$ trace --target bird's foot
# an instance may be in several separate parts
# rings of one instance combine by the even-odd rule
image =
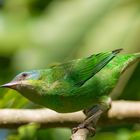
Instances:
[[[80,124],[76,127],[72,129],[72,133],[74,134],[75,133],[80,129],[82,129],[87,128],[85,129],[89,130],[89,134],[92,136],[96,135],[95,134],[95,128],[94,128],[96,125],[98,121],[98,120],[103,112],[104,111],[100,109],[100,106],[96,106],[95,108],[90,110],[90,112],[88,112],[86,119]]]
[[[101,103],[95,106],[94,107],[84,111],[87,117],[86,118],[83,122],[76,127],[72,129],[72,133],[74,134],[75,133],[80,129],[84,129],[84,128],[88,130],[89,130],[89,135],[90,133],[92,137],[93,136],[95,135],[95,128],[94,128],[96,125],[99,119],[102,114],[103,113],[109,109],[110,105],[110,100],[108,99],[111,99],[107,97],[103,97],[99,100],[103,101]]]
[[[83,122],[84,123],[79,124],[78,126],[73,128],[72,130],[72,134],[76,133],[79,129],[87,129],[88,130],[90,135],[93,136],[95,135],[96,129],[90,125],[88,125]]]

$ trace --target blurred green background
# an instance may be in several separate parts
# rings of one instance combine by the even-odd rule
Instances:
[[[62,62],[73,59],[87,56],[94,53],[105,51],[109,51],[118,48],[124,48],[123,53],[127,53],[140,52],[140,0],[116,0],[118,1],[110,0],[0,0],[0,84],[6,83],[6,82],[11,80],[16,74],[22,71],[33,69],[40,69],[45,68],[51,64],[58,62]],[[67,128],[43,129],[43,130],[36,125],[25,125],[16,130],[12,130],[0,129],[0,140],[55,140],[59,139],[64,140],[69,139],[71,131]],[[140,100],[140,64],[136,64],[123,74],[119,83],[115,90],[111,94],[113,99]],[[103,129],[99,127],[99,131],[95,137],[90,140],[140,140],[140,124],[129,125],[125,125],[111,126]],[[37,108],[39,107],[30,102],[13,90],[0,89],[0,108]]]

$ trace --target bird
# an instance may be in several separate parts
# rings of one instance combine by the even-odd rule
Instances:
[[[95,121],[95,125],[102,113],[108,110],[111,105],[111,101],[110,94],[116,85],[119,79],[122,74],[129,66],[135,62],[140,59],[140,53],[128,54],[121,54],[123,55],[118,54],[123,49],[116,49],[116,50],[94,54],[83,58],[77,59],[51,66],[45,69],[35,70],[26,71],[19,74],[10,82],[6,84],[0,86],[1,87],[10,88],[15,90],[22,94],[25,97],[31,101],[41,106],[49,108],[58,112],[63,113],[75,112],[80,110],[84,110],[84,112],[87,116],[83,123],[82,123],[77,127],[73,129],[75,133],[78,129],[86,127],[93,130],[90,126],[91,118]]]

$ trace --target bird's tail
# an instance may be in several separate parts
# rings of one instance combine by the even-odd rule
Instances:
[[[140,59],[140,51],[139,53],[135,53],[134,55],[136,59]]]
[[[128,67],[137,62],[140,61],[140,52],[138,53],[130,54],[120,55],[117,57],[115,58],[119,60],[119,63],[118,63],[120,67],[120,72],[123,73]]]

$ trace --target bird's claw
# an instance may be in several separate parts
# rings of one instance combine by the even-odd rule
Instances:
[[[76,133],[79,129],[85,129],[83,128],[88,129],[89,132],[91,136],[94,136],[96,131],[97,130],[93,127],[88,125],[86,126],[85,124],[82,124],[78,125],[78,126],[73,128],[72,130],[72,134]]]

